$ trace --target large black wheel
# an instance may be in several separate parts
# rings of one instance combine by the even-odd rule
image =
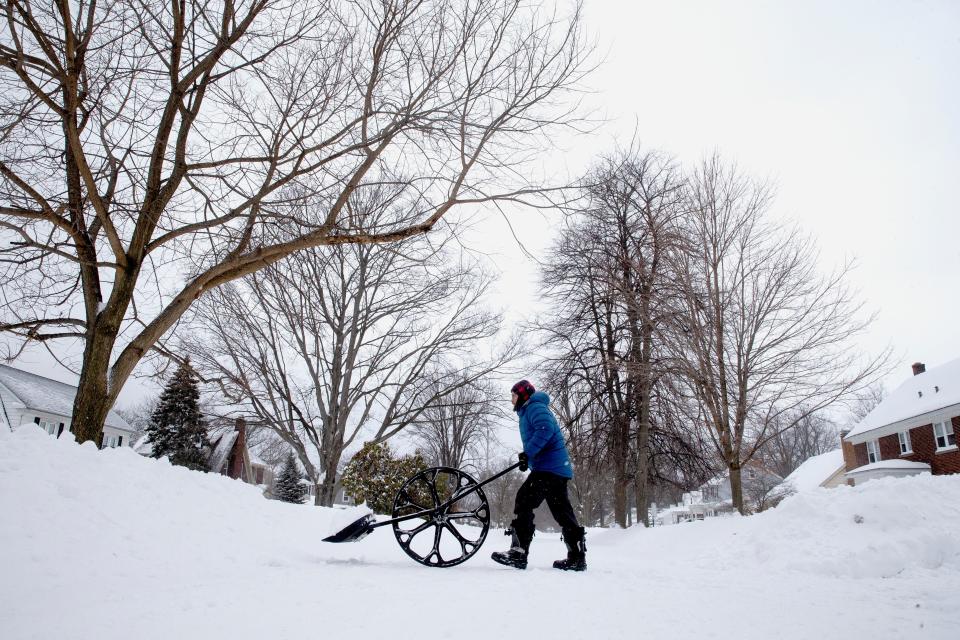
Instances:
[[[474,478],[459,469],[447,467],[433,467],[420,472],[407,480],[397,493],[394,503],[392,517],[397,518],[417,513],[422,515],[392,524],[396,539],[405,553],[421,564],[432,567],[451,567],[466,561],[480,549],[489,530],[490,512],[486,496]]]

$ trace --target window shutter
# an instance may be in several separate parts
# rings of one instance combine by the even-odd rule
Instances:
[[[119,447],[122,446],[122,435],[118,436],[117,446]]]

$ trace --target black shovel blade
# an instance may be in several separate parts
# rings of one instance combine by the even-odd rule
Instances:
[[[350,524],[337,533],[323,539],[324,542],[340,543],[345,542],[355,542],[361,540],[372,532],[375,518],[371,513]]]

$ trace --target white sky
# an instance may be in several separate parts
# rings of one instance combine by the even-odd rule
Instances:
[[[605,118],[595,133],[557,141],[563,150],[545,159],[550,170],[579,175],[595,156],[636,135],[643,147],[662,150],[691,165],[715,149],[753,176],[770,179],[777,187],[774,214],[795,220],[819,240],[825,270],[852,256],[859,265],[852,282],[879,316],[863,346],[873,352],[891,344],[900,363],[887,382],[888,391],[909,374],[909,363],[918,360],[933,366],[960,356],[960,333],[953,328],[959,314],[956,280],[960,274],[960,219],[953,195],[960,183],[960,87],[960,2],[949,0],[759,2],[694,0],[614,2],[594,0],[586,3],[586,24],[605,62],[589,80],[588,104]],[[491,215],[470,243],[491,254],[504,275],[500,288],[502,304],[512,310],[511,319],[527,317],[535,309],[537,264],[523,256],[500,220]],[[528,249],[538,255],[548,243],[558,218],[520,211],[510,218]],[[15,365],[70,382],[70,375],[52,370],[38,354]],[[133,380],[119,402],[122,407],[144,395],[143,385]]]
[[[862,346],[874,352],[892,345],[899,364],[885,383],[888,391],[910,374],[909,363],[922,360],[930,367],[960,356],[960,333],[953,328],[960,309],[956,295],[960,264],[960,219],[954,194],[960,183],[960,1],[908,1],[780,2],[687,0],[679,2],[641,0],[629,3],[587,2],[586,22],[606,62],[590,80],[595,93],[589,99],[607,120],[595,134],[563,141],[567,170],[578,175],[595,155],[629,143],[634,131],[643,147],[665,151],[687,165],[716,150],[751,175],[770,180],[777,188],[773,214],[796,221],[819,241],[825,271],[851,257],[858,265],[851,282],[878,318]],[[501,290],[512,295],[519,315],[529,313],[536,295],[534,262],[524,259],[497,223],[491,223],[489,244],[504,254],[498,264],[509,272]],[[514,220],[528,249],[536,253],[548,243],[551,219],[525,213]]]

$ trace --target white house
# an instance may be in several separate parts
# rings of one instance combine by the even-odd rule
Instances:
[[[24,424],[36,424],[51,434],[58,436],[65,430],[71,430],[72,409],[77,388],[45,377],[0,364],[0,413],[13,430]],[[130,446],[133,429],[121,416],[111,410],[106,418],[101,447]]]
[[[837,449],[809,458],[788,475],[784,480],[775,490],[776,495],[782,496],[809,491],[816,488],[831,488],[846,484],[845,473],[846,469],[842,449]]]
[[[648,517],[653,526],[670,525],[732,514],[734,510],[729,475],[726,471],[701,485],[697,490],[684,493],[679,503],[659,509],[655,502],[648,510]],[[773,489],[782,482],[782,478],[755,461],[748,461],[741,471],[741,480],[745,504],[750,508],[760,510],[769,506],[766,501],[773,496]]]

